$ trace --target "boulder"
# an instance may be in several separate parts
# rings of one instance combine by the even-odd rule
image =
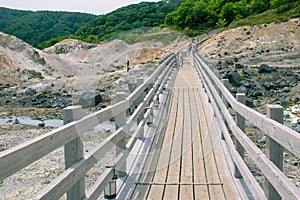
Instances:
[[[15,118],[12,123],[15,124],[21,124],[21,122],[16,118]]]
[[[242,69],[246,67],[242,64],[238,63],[236,64],[235,65],[236,70],[237,69]]]
[[[93,107],[99,104],[102,100],[102,96],[97,92],[94,92],[90,91],[92,92],[87,92],[82,95],[79,100],[78,103],[80,105],[84,108],[91,107]]]
[[[263,96],[263,92],[261,91],[256,91],[255,93],[256,97],[258,97],[261,96],[259,97]]]
[[[273,83],[265,82],[263,85],[263,86],[266,90],[270,90],[275,88],[274,84]]]
[[[233,66],[234,64],[235,63],[231,60],[226,60],[225,63],[227,66]]]
[[[240,93],[247,94],[247,88],[245,86],[241,86],[237,89],[237,93]]]
[[[41,122],[39,122],[38,125],[40,127],[45,127],[45,122],[43,121]]]
[[[290,88],[288,87],[284,87],[283,90],[283,92],[287,92],[285,93],[290,92]]]
[[[246,98],[246,105],[251,108],[255,107],[254,106],[254,100],[251,98]]]
[[[105,92],[106,91],[105,88],[96,88],[96,91],[99,92]]]
[[[234,71],[230,71],[232,72],[229,72],[228,76],[229,82],[234,86],[238,86],[236,87],[240,86],[241,76],[238,72]]]
[[[240,85],[246,87],[246,88],[250,88],[251,87],[251,83],[250,82],[246,80],[242,80],[241,82],[240,80]]]
[[[117,85],[121,86],[125,84],[127,82],[122,78],[120,79],[119,79],[116,81]]]
[[[270,66],[266,64],[262,64],[262,66],[261,64],[258,70],[259,73],[270,73],[274,71],[276,71],[276,69],[272,67],[270,67]]]
[[[132,83],[128,82],[128,84],[127,82],[128,88],[131,94],[137,87],[137,83]]]
[[[32,95],[37,93],[36,89],[32,88],[28,88],[25,90],[25,94],[28,95]]]

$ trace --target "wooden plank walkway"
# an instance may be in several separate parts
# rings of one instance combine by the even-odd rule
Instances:
[[[221,137],[214,122],[214,116],[195,70],[192,66],[189,58],[185,58],[182,66],[179,70],[176,78],[171,98],[169,114],[163,139],[159,152],[154,157],[150,163],[151,167],[156,166],[153,171],[148,171],[139,179],[131,196],[131,199],[151,199],[155,200],[162,199],[245,199],[245,195],[241,195],[227,164],[225,153],[221,144]]]

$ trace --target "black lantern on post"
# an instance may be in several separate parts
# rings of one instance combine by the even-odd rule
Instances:
[[[114,199],[116,198],[117,184],[116,186],[118,177],[115,172],[115,166],[106,166],[106,168],[113,168],[113,176],[112,180],[110,180],[108,185],[104,190],[104,198],[109,200]]]

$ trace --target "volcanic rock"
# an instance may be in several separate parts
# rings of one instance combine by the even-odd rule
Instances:
[[[84,108],[93,107],[99,104],[102,100],[102,96],[97,92],[87,92],[83,94],[80,98],[78,102],[78,104],[82,106]]]

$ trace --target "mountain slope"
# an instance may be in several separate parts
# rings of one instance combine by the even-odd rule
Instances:
[[[63,12],[43,11],[39,11],[35,12],[31,11],[26,11],[14,10],[6,8],[0,8],[0,31],[8,34],[13,35],[23,40],[29,44],[35,47],[39,47],[39,44],[53,38],[62,37],[66,37],[74,33],[83,25],[96,17],[95,15],[80,13]]]
[[[300,1],[294,0],[229,0],[187,0],[181,4],[177,10],[171,13],[166,16],[166,24],[174,28],[192,36],[202,34],[217,27],[226,27],[232,23],[240,23],[233,27],[238,27],[239,25],[259,24],[268,23],[277,21],[278,22],[285,21],[291,18],[295,18],[300,16]],[[265,15],[259,15],[259,17],[255,18],[256,15],[265,12]],[[242,18],[245,19],[242,24],[240,22]],[[250,19],[249,17],[254,17],[254,19]]]
[[[129,30],[142,27],[154,27],[163,24],[167,14],[177,9],[183,0],[164,0],[159,2],[144,2],[137,4],[133,4],[116,10],[105,15],[96,16],[94,15],[81,13],[63,12],[41,11],[36,12],[15,10],[0,7],[0,31],[17,37],[23,40],[33,46],[42,49],[51,46],[64,39],[69,37],[95,43],[96,42],[104,40],[123,31]]]
[[[29,45],[21,40],[17,38],[0,32],[0,87],[14,85],[23,83],[28,81],[39,82],[44,79],[53,79],[64,74],[67,75],[71,72],[69,72],[70,64],[66,63],[56,55],[51,54],[34,48]]]
[[[134,4],[124,7],[118,9],[108,14],[100,16],[83,26],[77,31],[75,35],[81,39],[88,42],[92,42],[103,41],[122,32],[138,28],[147,27],[153,27],[158,26],[164,23],[166,15],[171,12],[177,9],[178,7],[184,0],[166,0],[158,2],[143,2],[138,4]]]

